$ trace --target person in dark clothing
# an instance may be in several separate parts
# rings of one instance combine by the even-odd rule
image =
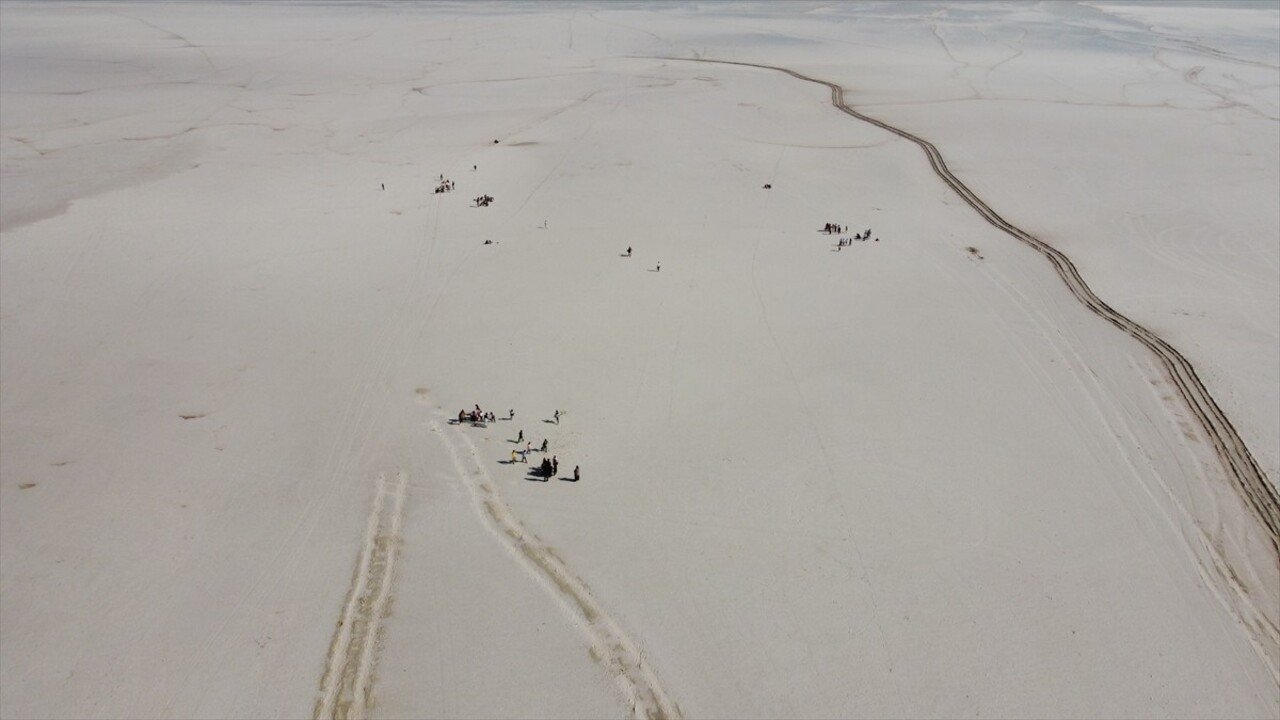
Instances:
[[[540,451],[544,453],[548,451],[548,440],[544,438],[541,445]]]
[[[517,444],[524,441],[523,435],[523,431],[522,429],[518,432],[517,443]]]
[[[554,455],[551,460],[552,475],[558,473],[558,459]]]
[[[573,474],[573,481],[577,483],[580,479],[580,470],[579,466],[575,466]]]

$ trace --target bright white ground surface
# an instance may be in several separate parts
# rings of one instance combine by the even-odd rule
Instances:
[[[1276,9],[1049,5],[492,5],[2,4],[0,21],[0,714],[6,717],[229,716],[621,716],[657,707],[663,694],[688,717],[1153,716],[1275,717],[1279,709],[1276,562],[1150,355],[1073,300],[1041,257],[984,224],[934,177],[916,147],[833,110],[825,90],[767,70],[632,57],[668,55],[779,64],[845,84],[849,103],[937,142],[956,172],[1007,218],[1068,252],[1103,299],[1165,336],[1193,360],[1274,483],[1280,398]],[[517,431],[583,471],[582,483],[530,483],[508,460]],[[473,403],[517,418],[481,430],[447,423]],[[836,252],[827,220],[880,237]],[[431,193],[442,172],[458,190]]]

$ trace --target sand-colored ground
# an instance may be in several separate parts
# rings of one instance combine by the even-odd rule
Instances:
[[[1280,710],[1280,569],[1273,535],[1250,506],[1168,370],[1148,348],[1083,305],[1041,253],[989,224],[935,173],[917,144],[833,108],[829,89],[770,69],[693,60],[770,64],[841,85],[848,106],[934,143],[958,179],[1006,220],[1066,254],[1101,299],[1184,354],[1273,487],[1280,456],[1280,239],[1276,7],[786,3],[414,4],[2,3],[0,12],[0,715],[7,717],[587,717],[649,715],[697,717],[1274,717]],[[541,483],[510,457],[518,434],[560,460],[558,477]],[[476,404],[502,418],[481,427],[455,420]]]

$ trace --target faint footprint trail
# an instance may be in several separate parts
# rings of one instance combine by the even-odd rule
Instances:
[[[615,620],[606,613],[587,587],[543,541],[526,529],[502,498],[485,468],[471,439],[456,429],[446,431],[438,422],[431,422],[431,428],[448,450],[458,473],[472,495],[478,513],[488,528],[565,609],[588,642],[592,659],[604,666],[622,693],[637,718],[682,718],[679,706],[668,696],[642,652]]]
[[[316,720],[356,719],[365,717],[370,706],[370,697],[382,619],[387,612],[406,493],[407,475],[402,471],[397,473],[394,487],[389,491],[385,474],[377,475],[375,496],[363,537],[352,581],[332,640],[313,715]],[[387,494],[393,494],[391,506],[387,508]]]

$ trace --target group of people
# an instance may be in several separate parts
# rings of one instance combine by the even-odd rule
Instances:
[[[857,233],[852,239],[844,238],[839,239],[837,249],[838,251],[846,246],[850,246],[853,241],[865,241],[869,239],[870,232],[869,230],[865,233]],[[874,238],[874,242],[879,242],[878,237]]]
[[[533,452],[541,452],[544,456],[539,466],[532,471],[533,476],[548,479],[555,477],[558,473],[558,457],[554,456],[547,457],[549,442],[545,437],[537,450],[533,447],[531,442],[525,441],[522,428],[518,433],[515,441],[517,445],[523,442],[526,446],[522,449],[518,448],[511,450],[511,463],[528,463],[528,455]],[[580,478],[580,466],[575,466],[571,482],[577,482]],[[553,417],[557,425],[561,414],[557,409]],[[561,478],[567,481],[571,478]],[[513,410],[510,416],[514,416]]]
[[[471,411],[460,410],[457,419],[459,424],[469,422],[474,425],[484,423],[494,422],[498,419],[495,414],[491,412],[482,410],[477,403]],[[514,418],[514,411],[511,409],[509,419]]]
[[[544,457],[538,468],[533,472],[537,476],[548,480],[558,474],[558,459],[554,456],[548,458]],[[580,480],[580,466],[575,466],[573,472],[572,478],[560,478],[563,480],[577,482]]]
[[[558,471],[558,460],[554,455],[550,458],[544,457],[539,467],[539,474],[548,478],[554,476]]]
[[[842,250],[843,247],[850,246],[853,241],[866,241],[871,239],[871,229],[869,228],[864,231],[855,234],[852,239],[846,238],[841,238],[838,240],[837,251]],[[822,231],[828,234],[847,232],[847,226],[843,226],[835,223],[826,223]],[[872,241],[879,242],[878,236]]]
[[[474,198],[474,202],[476,203],[476,207],[487,207],[493,202],[494,198],[489,195],[483,195],[478,197]]]
[[[436,187],[434,192],[438,194],[452,191],[454,188],[454,184],[452,180],[441,180],[440,184]]]
[[[493,412],[487,411],[483,411],[477,403],[472,410],[460,410],[457,417],[458,424],[469,422],[475,425],[486,423],[496,422],[498,418]],[[510,409],[507,420],[514,419],[514,410]]]

